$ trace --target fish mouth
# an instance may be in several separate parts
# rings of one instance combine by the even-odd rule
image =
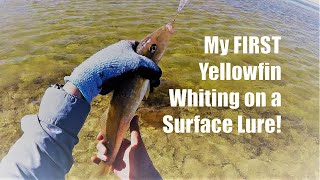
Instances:
[[[168,31],[172,34],[174,33],[174,30],[173,23],[171,22],[165,25],[165,26]]]

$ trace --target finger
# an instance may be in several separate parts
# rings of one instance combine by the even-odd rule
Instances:
[[[103,161],[107,161],[107,159],[108,159],[106,155],[105,155],[100,152],[98,152],[97,155],[98,158]]]
[[[100,152],[102,154],[107,155],[107,149],[103,143],[105,142],[102,140],[100,140],[96,146],[96,147],[99,153]]]
[[[103,140],[103,137],[102,132],[99,132],[98,136],[97,134],[97,140]]]
[[[155,87],[158,87],[160,84],[160,80],[151,80],[150,83],[150,93],[153,93]]]
[[[94,157],[91,157],[91,161],[96,164],[98,164],[102,161],[96,156],[92,156]]]
[[[115,170],[121,170],[125,168],[126,166],[125,162],[124,161],[124,156],[126,152],[126,151],[131,144],[131,143],[128,139],[124,139],[121,145],[115,160],[113,164],[114,171]]]
[[[135,50],[138,45],[139,45],[139,41],[133,40],[126,40],[133,46],[131,47]]]
[[[160,84],[160,80],[159,79],[157,80],[151,80],[150,82],[150,86],[153,87],[158,87]]]
[[[159,80],[162,74],[162,72],[159,66],[154,62],[150,59],[144,56],[140,55],[140,59],[138,68],[135,71],[136,73],[144,78],[152,80]]]
[[[132,120],[130,124],[131,140],[131,145],[138,145],[141,140],[140,132],[138,123],[139,119],[138,115],[137,117],[136,115]]]
[[[136,49],[140,42],[138,41],[133,42],[135,43],[133,47],[133,48],[136,52]]]

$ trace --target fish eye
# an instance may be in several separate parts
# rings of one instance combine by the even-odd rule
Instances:
[[[156,44],[152,44],[149,49],[150,54],[151,53],[155,53],[155,52],[157,49],[157,45]]]

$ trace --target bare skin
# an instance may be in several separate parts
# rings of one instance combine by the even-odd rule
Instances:
[[[67,93],[78,97],[82,99],[84,99],[83,95],[82,94],[79,90],[73,83],[69,82],[67,82],[63,87],[63,88]]]
[[[135,116],[130,123],[131,141],[127,139],[123,140],[120,148],[116,158],[113,164],[113,172],[121,179],[162,179],[159,173],[155,168],[148,154],[140,134],[138,122],[140,117]],[[108,161],[107,151],[108,151],[105,145],[105,141],[103,137],[101,131],[97,137],[98,142],[97,147],[98,152],[97,155],[92,157],[91,159],[94,163],[98,164],[102,161]]]
[[[123,140],[117,156],[113,164],[113,172],[121,179],[162,179],[159,173],[155,168],[148,154],[140,134],[138,122],[140,117],[136,116],[131,120],[130,126],[131,138],[131,142],[127,139]],[[97,137],[98,142],[97,147],[98,152],[96,156],[94,156],[90,159],[95,163],[98,164],[102,161],[108,161],[107,153],[107,149],[105,145],[105,141],[101,132],[100,132]],[[68,93],[83,99],[82,95],[78,88],[70,82],[68,82],[64,85],[63,89]]]

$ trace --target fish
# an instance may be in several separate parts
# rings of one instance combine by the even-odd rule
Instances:
[[[150,85],[150,81],[141,77],[137,75],[134,77],[126,80],[118,87],[114,90],[108,108],[104,113],[101,119],[103,128],[102,129],[102,134],[106,142],[106,146],[108,150],[108,161],[101,161],[99,165],[101,168],[99,175],[107,174],[112,171],[112,165],[116,157],[126,133],[129,128],[130,123],[143,99],[143,98],[148,96],[149,92]],[[168,46],[169,40],[174,33],[174,27],[171,22],[161,27],[147,36],[142,40],[141,40],[136,49],[136,52],[141,55],[145,56],[149,58],[158,64],[163,56],[167,46]]]
[[[150,89],[150,81],[137,75],[133,78],[129,78],[120,85],[114,89],[108,108],[104,113],[101,119],[102,123],[102,134],[106,142],[106,146],[108,150],[108,161],[101,161],[99,165],[101,167],[98,173],[100,175],[108,174],[112,172],[112,165],[115,160],[123,140],[128,129],[129,129],[130,123],[143,99],[148,96]],[[177,12],[172,21],[156,30],[141,40],[136,49],[136,52],[141,55],[145,56],[152,60],[157,64],[159,63],[164,54],[170,39],[174,33],[174,27],[173,25],[177,17],[177,16],[190,0],[180,0],[180,3],[178,7]]]

